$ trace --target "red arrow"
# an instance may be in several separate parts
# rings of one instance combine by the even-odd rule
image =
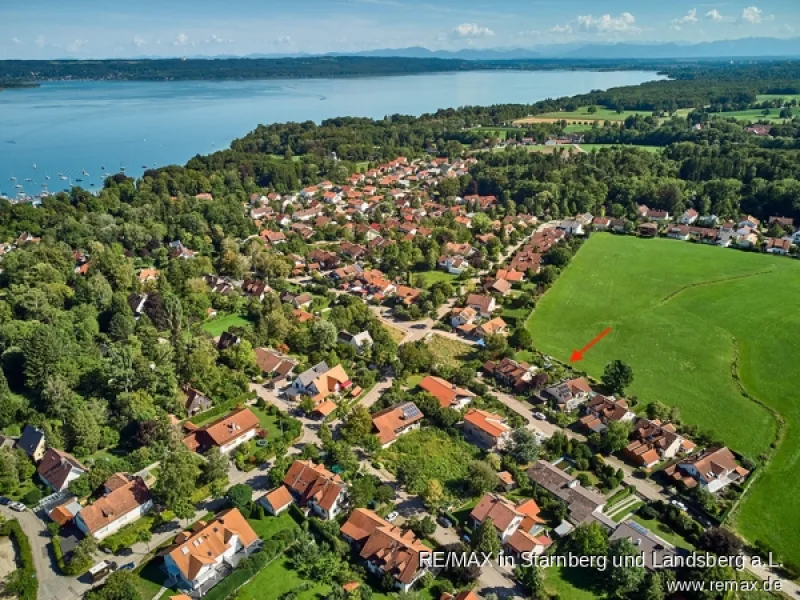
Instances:
[[[580,350],[573,350],[570,361],[573,363],[582,360],[584,354],[609,333],[611,332],[611,326],[605,329]]]

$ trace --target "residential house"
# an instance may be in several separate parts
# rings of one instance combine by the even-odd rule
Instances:
[[[691,232],[689,225],[673,225],[668,229],[667,233],[667,237],[684,241],[689,241]]]
[[[749,471],[738,464],[734,454],[726,447],[709,449],[697,455],[681,461],[664,469],[664,474],[674,481],[682,483],[686,488],[693,488],[699,486],[714,494],[732,483],[743,481],[749,475]]]
[[[254,349],[256,363],[263,375],[270,378],[267,385],[270,387],[283,387],[288,383],[287,379],[297,365],[297,362],[278,352],[263,347]]]
[[[607,217],[602,217],[598,216],[593,219],[592,224],[594,230],[599,231],[608,231],[611,225],[611,219]]]
[[[147,486],[141,477],[123,473],[116,473],[105,482],[103,496],[81,510],[75,519],[75,523],[79,529],[97,540],[101,540],[118,531],[123,527],[136,521],[149,512],[153,507],[153,499]]]
[[[464,429],[465,437],[486,449],[502,448],[510,437],[511,429],[505,422],[505,418],[501,415],[495,414],[482,410],[473,408],[468,410],[464,416]]]
[[[777,224],[785,228],[787,227],[792,228],[794,227],[794,222],[793,218],[780,216],[771,216],[768,222],[770,225]]]
[[[164,551],[164,568],[170,578],[178,582],[178,587],[193,590],[200,588],[208,589],[207,583],[212,585],[219,576],[231,571],[234,566],[260,546],[260,539],[237,508],[233,508],[221,513],[212,521],[198,521],[191,530],[178,535],[174,545]]]
[[[521,390],[528,386],[532,381],[535,368],[526,363],[520,363],[510,358],[506,357],[498,362],[490,361],[484,364],[483,368],[489,375],[493,376],[498,383],[516,390]]]
[[[459,256],[445,256],[439,259],[438,264],[439,268],[446,270],[449,274],[460,275],[471,266],[465,257]]]
[[[333,520],[341,511],[346,502],[347,486],[340,476],[328,471],[322,464],[315,464],[309,460],[294,460],[283,480],[283,485],[289,492],[294,501],[302,508],[310,511],[316,516],[325,520]]]
[[[754,247],[759,243],[759,238],[757,234],[751,231],[745,227],[746,233],[741,230],[737,231],[738,238],[736,243],[737,247],[745,249],[749,249]]]
[[[273,246],[285,243],[287,239],[284,233],[279,231],[263,230],[260,235],[268,244]]]
[[[679,220],[680,224],[685,225],[693,225],[697,221],[699,217],[699,213],[692,208],[688,208],[682,215]]]
[[[464,408],[477,396],[468,390],[452,384],[446,380],[435,376],[428,375],[420,382],[419,387],[433,396],[438,400],[441,408],[451,408],[459,410]]]
[[[411,305],[417,302],[422,292],[422,290],[416,288],[400,285],[396,289],[396,296],[406,305]]]
[[[373,344],[373,340],[369,332],[365,330],[357,334],[351,334],[345,331],[340,332],[338,336],[338,342],[350,346],[358,353],[360,353],[367,349],[371,348]]]
[[[242,292],[247,296],[254,297],[261,301],[271,289],[266,282],[255,279],[245,279],[242,285]]]
[[[525,281],[525,273],[522,271],[518,271],[511,269],[498,269],[496,276],[499,279],[503,279],[507,281],[512,284],[519,284]]]
[[[78,461],[75,457],[68,453],[54,448],[49,448],[45,452],[37,468],[37,472],[41,480],[52,489],[56,492],[64,491],[68,486],[70,482],[76,479],[81,475],[88,472],[88,468]]]
[[[406,402],[383,410],[374,414],[372,418],[373,429],[377,431],[378,438],[380,443],[383,448],[390,446],[400,436],[419,428],[424,415],[413,402]]]
[[[260,427],[260,422],[257,416],[248,408],[242,407],[202,427],[198,427],[188,422],[184,422],[184,429],[188,432],[182,441],[189,449],[195,452],[203,453],[213,447],[217,447],[223,454],[227,454],[242,444],[254,439],[259,433]]]
[[[750,215],[745,215],[740,218],[736,228],[744,228],[755,229],[757,230],[760,226],[760,221],[754,217]]]
[[[564,231],[568,234],[581,236],[584,235],[584,224],[577,220],[572,219],[568,219],[560,222],[558,228]]]
[[[287,393],[295,397],[302,395],[309,396],[317,403],[321,403],[332,394],[338,393],[352,388],[352,382],[341,364],[331,368],[323,361],[300,374],[292,383],[291,387]]]
[[[501,317],[496,317],[485,322],[478,326],[475,332],[478,337],[483,338],[492,335],[504,335],[507,331],[508,327],[506,322]]]
[[[365,560],[368,570],[381,581],[389,573],[394,580],[396,589],[408,592],[427,570],[420,560],[420,554],[429,552],[429,549],[416,539],[412,531],[405,531],[389,523],[372,511],[362,508],[357,508],[351,514],[340,530],[342,537],[355,547],[361,559]]]
[[[294,500],[292,495],[288,488],[284,485],[280,486],[260,497],[258,501],[264,508],[268,514],[275,516],[279,515],[290,507]]]
[[[490,318],[495,310],[497,305],[495,300],[492,296],[476,294],[469,294],[465,305],[475,310],[481,318]]]
[[[302,293],[297,295],[287,292],[281,296],[281,301],[285,303],[290,304],[296,309],[307,309],[313,301],[313,296],[309,293]]]
[[[626,458],[638,466],[649,468],[661,461],[671,459],[680,453],[691,453],[696,447],[694,443],[677,433],[675,426],[670,423],[662,423],[659,419],[653,420],[641,418],[635,424],[631,435],[632,441],[623,452]]]
[[[487,492],[479,501],[471,512],[470,516],[473,531],[490,518],[500,539],[504,543],[520,528],[526,531],[540,531],[545,521],[539,516],[540,510],[536,502],[531,499],[521,500],[517,505],[501,495]]]
[[[648,222],[640,224],[638,228],[638,232],[641,237],[650,238],[655,238],[658,234],[658,226],[656,223]]]
[[[190,249],[183,245],[179,239],[170,243],[169,246],[170,257],[172,258],[189,259],[194,258],[197,254],[197,252]]]
[[[470,307],[465,307],[463,308],[454,308],[451,313],[450,323],[452,327],[457,328],[466,325],[471,325],[477,316],[477,311]]]
[[[661,565],[675,557],[677,553],[674,546],[656,535],[632,519],[628,519],[620,523],[609,537],[609,541],[624,539],[631,541],[639,553],[643,555],[646,569],[655,570]]]
[[[192,417],[199,413],[209,409],[214,405],[211,399],[201,392],[189,386],[185,386],[183,390],[186,397],[184,405],[188,416]]]
[[[635,417],[635,413],[630,411],[627,402],[623,399],[617,399],[613,397],[607,397],[600,394],[596,394],[585,404],[586,414],[579,421],[582,427],[591,433],[602,433],[607,427],[608,423],[613,421],[622,422],[631,422]]]
[[[159,276],[159,270],[152,268],[145,268],[140,271],[137,276],[140,283],[145,283],[157,280]]]
[[[768,238],[766,246],[766,252],[774,254],[788,255],[791,249],[791,239],[785,238],[782,239],[778,238]]]
[[[494,293],[498,294],[503,297],[507,296],[511,292],[512,284],[507,280],[498,278],[492,281],[489,281],[486,287],[486,291],[490,293]]]
[[[615,524],[602,513],[606,502],[602,496],[581,486],[579,481],[561,469],[544,460],[538,460],[527,472],[532,482],[546,490],[564,502],[569,512],[569,520],[576,525],[596,521],[611,529]]]
[[[45,433],[40,429],[28,424],[23,430],[22,434],[16,443],[16,447],[25,452],[36,464],[44,457],[45,451]]]
[[[592,391],[587,380],[582,377],[563,382],[557,385],[549,387],[544,390],[545,394],[550,397],[555,401],[557,409],[564,412],[569,412],[575,410],[582,404],[588,401]]]
[[[668,211],[655,209],[648,209],[646,212],[645,217],[653,221],[664,223],[670,220],[670,216]]]

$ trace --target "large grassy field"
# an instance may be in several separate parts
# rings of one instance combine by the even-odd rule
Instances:
[[[768,116],[763,116],[763,109],[749,109],[736,111],[713,113],[714,116],[726,118],[734,118],[740,121],[754,122],[759,121],[767,121],[773,123],[779,123],[788,120],[780,117],[780,109],[772,108]]]
[[[567,361],[573,348],[580,348],[606,327],[612,327],[612,333],[587,353],[581,368],[598,377],[607,362],[620,358],[631,365],[636,379],[628,392],[647,402],[657,400],[679,407],[684,421],[714,432],[732,448],[754,458],[765,452],[776,437],[776,421],[768,410],[740,393],[733,376],[738,347],[738,374],[746,391],[781,415],[787,422],[784,438],[769,466],[760,470],[735,515],[735,526],[750,540],[763,539],[787,558],[800,561],[800,521],[795,514],[800,483],[795,475],[800,459],[800,405],[797,401],[798,365],[800,358],[800,313],[795,308],[800,292],[800,263],[788,259],[663,239],[649,240],[601,234],[592,236],[563,275],[539,303],[528,324],[538,348]]]
[[[203,323],[202,328],[213,337],[217,337],[227,330],[231,327],[237,327],[248,328],[252,327],[252,323],[243,316],[236,314],[232,314],[230,315],[220,316],[209,320]]]

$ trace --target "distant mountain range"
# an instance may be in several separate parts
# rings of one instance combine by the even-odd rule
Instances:
[[[535,46],[528,48],[463,49],[455,51],[433,50],[422,47],[383,49],[344,53],[326,53],[325,56],[353,56],[376,57],[429,58],[471,60],[505,60],[546,59],[599,60],[640,59],[644,60],[661,59],[755,58],[760,57],[800,57],[800,37],[790,38],[751,38],[693,43],[664,43],[642,44],[627,43],[605,44],[585,44],[577,43]],[[251,58],[283,58],[312,55],[306,54],[253,54]]]

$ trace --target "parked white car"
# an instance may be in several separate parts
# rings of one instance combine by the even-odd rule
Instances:
[[[394,522],[399,516],[399,513],[396,511],[392,511],[386,516],[386,520],[390,523]]]

